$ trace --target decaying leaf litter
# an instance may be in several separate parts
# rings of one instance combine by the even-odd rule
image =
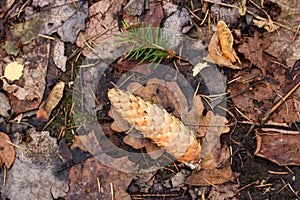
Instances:
[[[27,198],[40,197],[48,199],[62,197],[66,199],[107,198],[115,199],[176,198],[192,199],[299,198],[299,151],[298,147],[300,98],[299,85],[299,7],[298,2],[270,1],[197,1],[107,1],[93,2],[67,1],[41,1],[23,2],[5,1],[0,11],[1,23],[1,101],[0,118],[1,144],[2,181],[1,198],[17,199],[16,191],[21,191]],[[179,160],[164,167],[156,166],[151,172],[136,174],[125,173],[108,167],[92,157],[95,152],[86,149],[79,141],[95,144],[97,133],[92,131],[83,136],[76,136],[74,142],[70,137],[85,123],[75,124],[69,121],[75,116],[74,105],[68,97],[73,90],[82,95],[82,99],[88,104],[92,101],[93,109],[108,139],[115,145],[126,150],[150,154],[148,160],[154,163],[174,157]],[[151,67],[135,69],[135,65],[150,64],[151,58],[142,62],[126,56],[122,53],[131,50],[126,47],[122,51],[113,37],[145,26],[165,28],[163,34],[171,45],[159,62],[169,65],[182,74],[197,92],[191,97],[173,80],[151,78]],[[158,104],[158,112],[171,113],[186,129],[191,131],[183,141],[197,140],[196,146],[183,142],[178,145],[172,136],[183,136],[172,123],[165,123],[161,132],[138,132],[139,128],[132,126],[131,116],[109,111],[109,105],[115,103],[107,98],[108,89],[118,86],[149,103],[137,101],[137,105],[146,105],[145,111],[152,112],[151,105]],[[101,60],[99,66],[109,67],[99,76],[98,66],[91,65],[78,72],[79,64],[84,57]],[[226,85],[225,89],[213,82],[212,64],[216,64],[223,74],[220,78]],[[196,153],[206,152],[197,162],[197,169],[191,169],[185,158],[195,158],[194,149]],[[127,167],[136,167],[136,159],[129,156],[111,159],[125,162]],[[76,73],[82,73],[83,81],[81,89],[74,87]],[[227,119],[214,113],[219,109],[226,109]],[[138,117],[141,123],[150,123],[146,127],[151,128],[151,121]],[[214,84],[212,91],[207,91],[208,79]],[[185,159],[178,157],[178,153],[183,146]],[[126,82],[120,85],[118,81],[125,73]],[[190,52],[199,52],[192,58],[188,58]],[[24,166],[28,168],[29,176],[23,173]],[[139,109],[137,115],[148,117]],[[86,124],[89,116],[81,116]],[[226,100],[227,108],[220,106]],[[162,134],[170,129],[170,135]],[[145,82],[139,82],[149,75]],[[176,49],[177,55],[171,54]],[[126,94],[122,99],[126,101]]]

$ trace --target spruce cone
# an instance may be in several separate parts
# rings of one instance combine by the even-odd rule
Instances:
[[[144,137],[151,139],[159,146],[167,150],[172,155],[177,158],[177,160],[186,164],[193,168],[196,167],[200,160],[201,144],[197,140],[193,132],[188,128],[178,119],[170,114],[164,109],[160,108],[156,105],[145,101],[139,97],[137,97],[126,91],[126,92],[119,89],[110,89],[108,92],[108,97],[111,102],[112,108],[120,114],[122,118],[131,124],[144,135]]]

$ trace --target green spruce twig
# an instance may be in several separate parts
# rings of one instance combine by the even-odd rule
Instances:
[[[126,44],[131,43],[132,47],[129,52],[125,53],[125,59],[134,60],[140,60],[139,64],[148,59],[152,63],[157,63],[156,66],[158,66],[164,58],[173,58],[176,54],[174,51],[170,50],[170,44],[168,40],[163,36],[159,28],[154,28],[150,25],[146,25],[142,23],[139,24],[140,28],[137,28],[133,25],[132,25],[125,21],[123,21],[123,27],[125,32],[121,35],[114,37],[118,44]]]

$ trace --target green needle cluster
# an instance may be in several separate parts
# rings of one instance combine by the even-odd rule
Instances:
[[[123,44],[132,43],[132,48],[125,55],[125,59],[133,60],[131,59],[140,60],[139,64],[148,59],[152,63],[157,63],[157,66],[164,58],[169,57],[174,57],[174,52],[170,50],[170,44],[166,38],[162,34],[159,28],[154,28],[150,25],[146,25],[141,23],[139,29],[123,20],[123,27],[126,31],[120,35],[115,37],[118,44]]]

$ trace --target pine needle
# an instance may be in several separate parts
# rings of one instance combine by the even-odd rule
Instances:
[[[170,44],[166,38],[162,34],[159,28],[154,28],[150,25],[146,25],[143,23],[139,23],[140,27],[137,28],[125,21],[122,22],[125,32],[118,36],[114,37],[118,44],[132,44],[131,49],[125,54],[124,58],[130,60],[140,60],[139,64],[147,60],[148,60],[152,63],[157,63],[156,66],[158,66],[164,58],[173,58],[176,53],[170,49]]]

